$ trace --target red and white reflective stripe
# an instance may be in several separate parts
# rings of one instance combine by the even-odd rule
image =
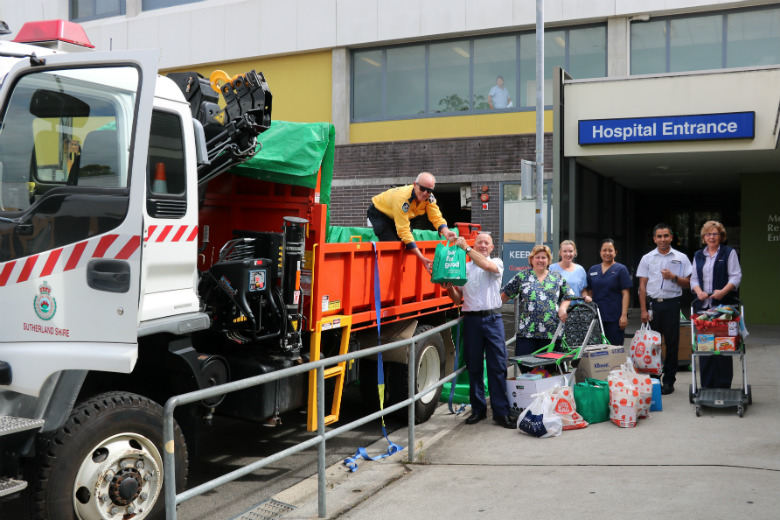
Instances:
[[[80,242],[25,258],[7,262],[0,265],[0,287],[61,273],[85,266],[91,259],[98,258],[118,259],[123,260],[137,259],[140,255],[141,236],[137,235],[126,235],[108,234],[95,239]]]
[[[175,243],[182,242],[191,242],[197,239],[198,233],[198,225],[191,226],[185,225],[167,225],[163,226],[151,225],[147,229],[146,236],[143,241],[146,243],[152,243],[171,242]]]

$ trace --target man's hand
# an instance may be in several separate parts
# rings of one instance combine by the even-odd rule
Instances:
[[[455,240],[455,245],[464,250],[468,247],[468,245],[464,237],[457,237]]]
[[[647,323],[650,321],[649,316],[649,312],[645,310],[644,310],[642,311],[641,312],[641,322],[643,323]]]
[[[453,231],[448,228],[447,228],[442,231],[442,235],[450,242],[455,241],[457,237],[458,238],[454,231]]]
[[[424,267],[429,274],[432,272],[433,261],[421,255],[420,257],[419,257],[424,266]]]

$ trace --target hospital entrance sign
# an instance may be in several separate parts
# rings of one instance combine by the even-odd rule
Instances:
[[[675,141],[719,140],[736,139],[753,139],[755,135],[755,111],[730,113],[613,119],[581,120],[578,123],[578,141],[580,145]]]

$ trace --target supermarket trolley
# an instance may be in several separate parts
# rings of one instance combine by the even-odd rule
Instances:
[[[744,307],[741,301],[737,300],[739,311],[734,306],[724,305],[695,314],[691,306],[691,337],[692,351],[691,362],[692,382],[689,388],[689,402],[695,405],[696,417],[700,416],[702,406],[713,407],[737,407],[737,414],[742,417],[747,406],[752,404],[752,391],[748,382],[745,356],[744,327]],[[738,357],[741,363],[742,381],[742,388],[717,389],[701,388],[697,381],[697,365],[696,360],[706,356],[721,356]],[[713,342],[710,344],[708,336],[712,336]],[[732,337],[733,345],[727,340]],[[723,347],[730,349],[734,350],[721,350]]]
[[[572,298],[572,304],[568,310],[566,322],[558,324],[550,344],[528,355],[510,357],[509,361],[515,361],[519,366],[532,369],[537,367],[554,368],[561,374],[569,371],[579,358],[584,347],[588,345],[606,343],[603,334],[603,327],[597,305],[593,303],[586,303],[582,298]],[[561,340],[560,347],[556,348],[559,337]]]

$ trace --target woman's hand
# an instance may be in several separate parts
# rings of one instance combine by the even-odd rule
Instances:
[[[587,303],[591,303],[593,301],[591,297],[587,295],[583,297],[583,300]]]
[[[567,311],[568,310],[564,308],[560,308],[558,311],[558,315],[561,322],[565,323],[568,316]]]
[[[619,319],[619,328],[623,331],[626,327],[628,323],[628,320],[626,315],[621,315],[621,317]]]
[[[697,294],[697,298],[701,301],[702,301],[706,300],[709,296],[706,292],[702,291],[699,291]]]
[[[712,292],[712,298],[718,300],[722,300],[728,293],[729,292],[722,289],[718,290]]]

